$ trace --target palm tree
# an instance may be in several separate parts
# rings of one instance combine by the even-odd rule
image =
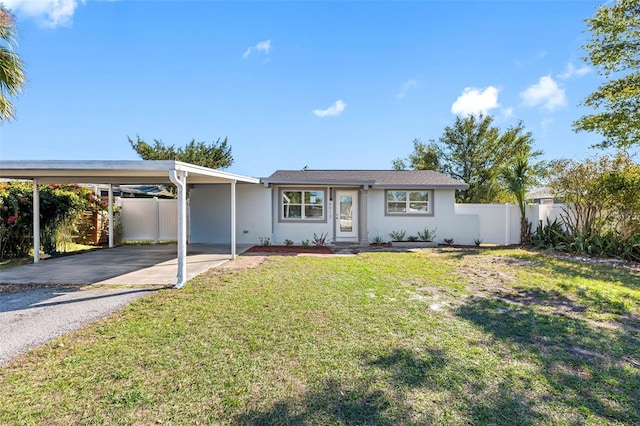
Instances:
[[[520,154],[515,159],[513,163],[508,167],[502,170],[501,176],[506,188],[515,198],[521,214],[520,225],[520,240],[521,244],[529,244],[531,236],[531,225],[526,216],[526,202],[525,195],[527,188],[536,183],[536,168],[530,164],[529,157],[525,154]]]
[[[15,44],[16,28],[15,22],[12,14],[0,5],[0,46],[0,123],[15,118],[15,111],[14,106],[9,99],[9,97],[16,97],[21,91],[25,83],[24,68],[22,60],[12,49]]]

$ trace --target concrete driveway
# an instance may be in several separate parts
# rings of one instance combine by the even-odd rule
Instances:
[[[80,285],[105,284],[124,285],[168,285],[175,284],[177,275],[177,245],[129,245],[43,260],[36,264],[30,264],[4,270],[0,270],[0,284],[39,284]],[[230,259],[230,247],[222,245],[192,244],[187,248],[187,280],[225,262]],[[238,253],[245,252],[251,245],[239,246]]]
[[[54,338],[79,328],[83,325],[105,317],[142,296],[174,284],[177,273],[176,245],[146,245],[142,246],[124,246],[57,258],[43,260],[37,264],[26,265],[0,271],[0,286],[9,284],[14,292],[0,293],[0,367],[14,357],[41,345]],[[230,259],[229,247],[210,245],[189,245],[187,260],[187,275],[189,279],[211,268],[222,265]],[[251,246],[238,247],[239,254]],[[26,288],[22,291],[18,289],[22,285]]]

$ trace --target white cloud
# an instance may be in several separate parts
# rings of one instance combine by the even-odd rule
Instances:
[[[3,4],[14,13],[36,19],[42,26],[53,28],[61,26],[71,26],[74,13],[79,4],[84,4],[86,0],[2,0]]]
[[[560,79],[566,79],[570,78],[574,76],[581,77],[585,75],[590,72],[591,72],[591,68],[585,65],[579,68],[575,68],[573,64],[569,62],[564,72],[556,76]]]
[[[546,135],[547,134],[549,129],[555,120],[552,118],[545,118],[547,119],[543,119],[540,124],[543,134],[544,135]]]
[[[322,110],[317,109],[313,110],[313,114],[319,117],[334,116],[340,115],[344,111],[346,107],[346,103],[341,100],[337,100],[333,105],[326,109]]]
[[[511,118],[514,114],[514,108],[512,107],[507,107],[509,108],[504,108],[501,110],[504,118],[507,119],[507,118]]]
[[[566,105],[566,99],[565,90],[559,87],[550,75],[540,77],[539,83],[533,85],[521,93],[524,105],[529,106],[536,106],[541,105],[546,109],[551,110]]]
[[[410,91],[418,87],[419,87],[419,81],[415,79],[409,79],[401,86],[400,90],[397,94],[396,97],[397,99],[401,99],[405,97],[409,91]]]
[[[467,87],[451,106],[451,112],[454,114],[470,115],[479,113],[486,114],[492,109],[498,108],[500,106],[498,102],[498,94],[499,90],[494,86],[490,86],[485,89],[482,89]]]
[[[271,49],[271,40],[266,40],[258,43],[254,46],[249,47],[243,54],[243,58],[247,59],[253,52],[263,52],[267,55]]]

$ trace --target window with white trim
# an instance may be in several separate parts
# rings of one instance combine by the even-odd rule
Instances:
[[[281,219],[286,220],[324,220],[325,198],[325,191],[314,189],[312,190],[281,190]]]
[[[406,191],[388,190],[386,193],[386,213],[391,215],[396,214],[408,214],[410,215],[431,214],[431,191],[427,190],[423,191]]]

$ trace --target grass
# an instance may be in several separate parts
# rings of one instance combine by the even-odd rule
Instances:
[[[160,291],[135,302],[119,313],[33,351],[0,370],[0,424],[272,424],[276,425],[335,424],[491,424],[499,425],[564,424],[618,425],[640,423],[640,273],[601,265],[582,265],[521,250],[466,250],[444,249],[404,253],[367,253],[352,257],[273,257],[256,269],[227,272],[215,271],[195,279],[181,291]]]

